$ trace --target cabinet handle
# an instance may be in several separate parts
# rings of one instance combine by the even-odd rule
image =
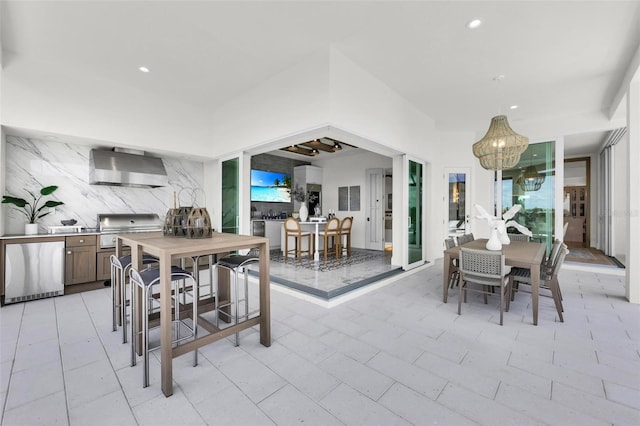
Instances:
[[[72,254],[72,251],[67,251],[67,254],[70,255]]]
[[[80,243],[84,243],[84,239],[80,239],[79,241]]]

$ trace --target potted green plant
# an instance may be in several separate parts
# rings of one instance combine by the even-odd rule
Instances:
[[[3,204],[12,204],[27,218],[27,222],[25,225],[25,234],[30,235],[37,234],[38,230],[37,221],[51,212],[42,210],[46,208],[53,208],[64,204],[63,202],[50,200],[40,204],[42,197],[51,195],[54,191],[58,190],[58,186],[48,186],[39,190],[39,196],[28,190],[27,191],[31,197],[31,201],[9,195],[4,195],[2,201]]]

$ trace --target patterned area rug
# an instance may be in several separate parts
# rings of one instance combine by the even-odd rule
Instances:
[[[387,256],[391,256],[391,252],[359,249],[352,248],[350,257],[345,255],[337,259],[335,255],[329,255],[325,262],[323,252],[320,253],[320,262],[315,262],[303,257],[300,263],[290,255],[286,264],[296,268],[303,268],[318,271],[327,271],[342,268],[377,259],[381,259]],[[276,262],[285,263],[285,258],[280,249],[270,250],[270,260]]]

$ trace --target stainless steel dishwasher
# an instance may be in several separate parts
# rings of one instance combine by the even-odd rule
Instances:
[[[65,243],[64,238],[54,240],[48,239],[41,242],[5,242],[5,304],[56,296],[64,294]]]

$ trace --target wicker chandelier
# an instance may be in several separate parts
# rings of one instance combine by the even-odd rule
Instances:
[[[483,138],[479,141],[473,144],[473,153],[480,161],[482,167],[489,170],[501,170],[513,168],[518,164],[521,155],[526,149],[528,145],[528,137],[523,136],[516,133],[510,128],[506,115],[499,115],[492,118],[489,129]]]
[[[524,190],[528,192],[534,191],[538,191],[541,187],[545,180],[545,175],[538,172],[534,165],[530,165],[525,169],[524,173],[517,178],[515,182],[521,186]]]

